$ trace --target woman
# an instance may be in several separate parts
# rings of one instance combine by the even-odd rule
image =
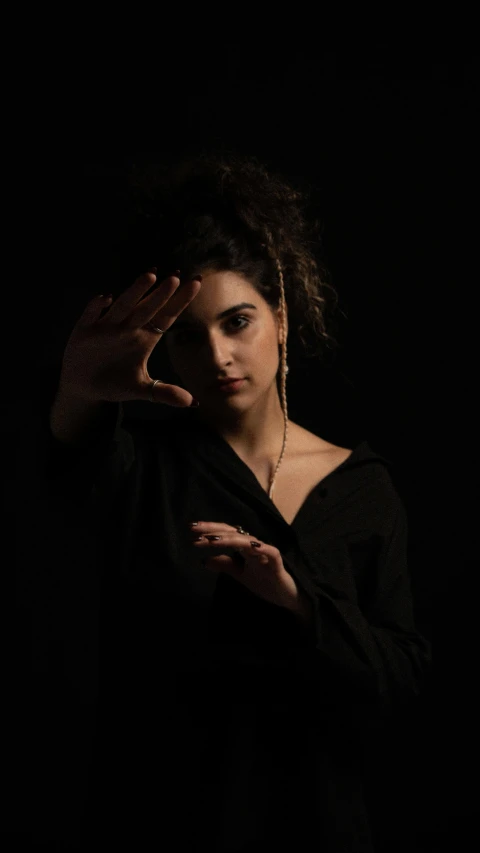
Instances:
[[[325,283],[312,251],[302,194],[251,158],[203,154],[160,172],[143,193],[138,263],[146,272],[116,298],[99,296],[89,303],[69,338],[49,419],[49,478],[51,499],[88,507],[99,545],[100,645],[101,672],[89,822],[85,830],[85,848],[148,849],[166,844],[168,850],[272,850],[373,851],[373,844],[362,786],[367,737],[390,713],[417,698],[430,660],[430,646],[414,627],[407,560],[407,518],[384,461],[365,441],[350,449],[331,443],[287,418],[287,338],[311,328],[319,341],[329,342],[325,326]],[[125,421],[122,402],[141,399],[172,408],[163,421]],[[150,355],[160,341],[179,385],[152,378],[146,368]]]

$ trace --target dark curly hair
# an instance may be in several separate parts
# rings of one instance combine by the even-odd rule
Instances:
[[[269,169],[254,156],[247,156],[231,150],[207,148],[196,153],[164,156],[160,164],[135,165],[130,171],[129,188],[133,202],[130,224],[134,255],[131,260],[139,273],[153,266],[158,267],[157,280],[161,280],[179,269],[185,278],[204,271],[234,271],[243,275],[275,311],[282,299],[280,280],[282,276],[289,323],[289,345],[307,357],[318,356],[322,361],[329,350],[339,345],[327,328],[330,310],[337,307],[338,297],[320,257],[322,225],[317,218],[307,216],[312,188],[296,179],[296,188],[285,178]]]
[[[320,259],[321,229],[318,219],[308,217],[307,206],[310,196],[310,188],[297,186],[264,165],[254,156],[243,155],[233,151],[208,148],[178,157],[163,155],[161,164],[133,167],[129,177],[129,190],[133,221],[128,223],[133,226],[127,239],[133,253],[127,264],[135,275],[156,267],[157,281],[162,281],[179,269],[184,279],[209,271],[232,271],[242,275],[262,296],[275,314],[280,309],[283,338],[280,348],[280,368],[276,377],[284,418],[284,439],[281,454],[271,479],[269,494],[271,499],[278,470],[284,456],[288,434],[288,409],[286,389],[287,359],[286,316],[289,328],[288,343],[308,355],[319,354],[322,361],[328,348],[338,345],[335,339],[327,330],[327,294],[331,292],[337,305],[338,295],[327,279],[327,272]],[[312,335],[316,348],[308,354],[307,333]],[[120,253],[125,257],[125,246]]]

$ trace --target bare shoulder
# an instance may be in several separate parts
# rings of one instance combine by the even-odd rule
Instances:
[[[339,464],[349,457],[353,451],[351,448],[346,448],[327,441],[309,430],[306,429],[297,424],[290,422],[296,445],[299,453],[308,455],[308,456],[320,454],[322,458],[328,459],[337,464]]]

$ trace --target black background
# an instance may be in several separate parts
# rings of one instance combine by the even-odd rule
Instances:
[[[257,156],[279,171],[311,180],[324,226],[324,256],[340,300],[339,351],[328,371],[309,361],[300,372],[292,366],[286,390],[294,419],[331,441],[347,446],[363,438],[394,463],[393,478],[408,509],[410,560],[418,624],[434,645],[433,677],[415,718],[382,756],[377,756],[378,776],[372,780],[378,851],[435,850],[441,837],[444,845],[468,843],[473,834],[475,759],[473,752],[477,659],[475,653],[477,549],[477,421],[475,415],[478,271],[475,254],[478,223],[478,183],[475,175],[478,119],[477,59],[468,52],[393,49],[323,49],[304,26],[302,38],[252,33],[236,39],[210,35],[186,44],[176,32],[140,45],[110,42],[108,52],[86,43],[70,64],[67,40],[45,59],[40,78],[32,72],[20,125],[12,219],[20,223],[19,248],[14,251],[16,270],[8,295],[29,326],[17,324],[12,359],[6,372],[7,442],[18,456],[17,431],[29,416],[31,401],[43,393],[42,371],[58,364],[70,330],[90,297],[117,289],[110,247],[120,221],[115,193],[133,162],[153,161],[195,139],[230,146]],[[48,559],[49,535],[42,541],[41,507],[28,543],[21,508],[14,520],[14,548],[20,571],[33,554]],[[12,785],[3,825],[20,844],[30,819],[21,781]],[[16,628],[21,662],[13,674],[23,683],[23,652],[29,655],[29,611],[20,604]],[[126,404],[132,417],[157,417],[148,403]],[[28,758],[14,758],[14,774],[28,773]],[[394,820],[405,812],[408,818],[404,837]],[[7,458],[7,492],[11,483]]]

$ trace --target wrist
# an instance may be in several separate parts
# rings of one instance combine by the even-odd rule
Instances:
[[[297,618],[301,622],[305,624],[311,624],[313,620],[313,606],[309,598],[305,594],[300,592],[295,601],[291,603],[289,609]]]

